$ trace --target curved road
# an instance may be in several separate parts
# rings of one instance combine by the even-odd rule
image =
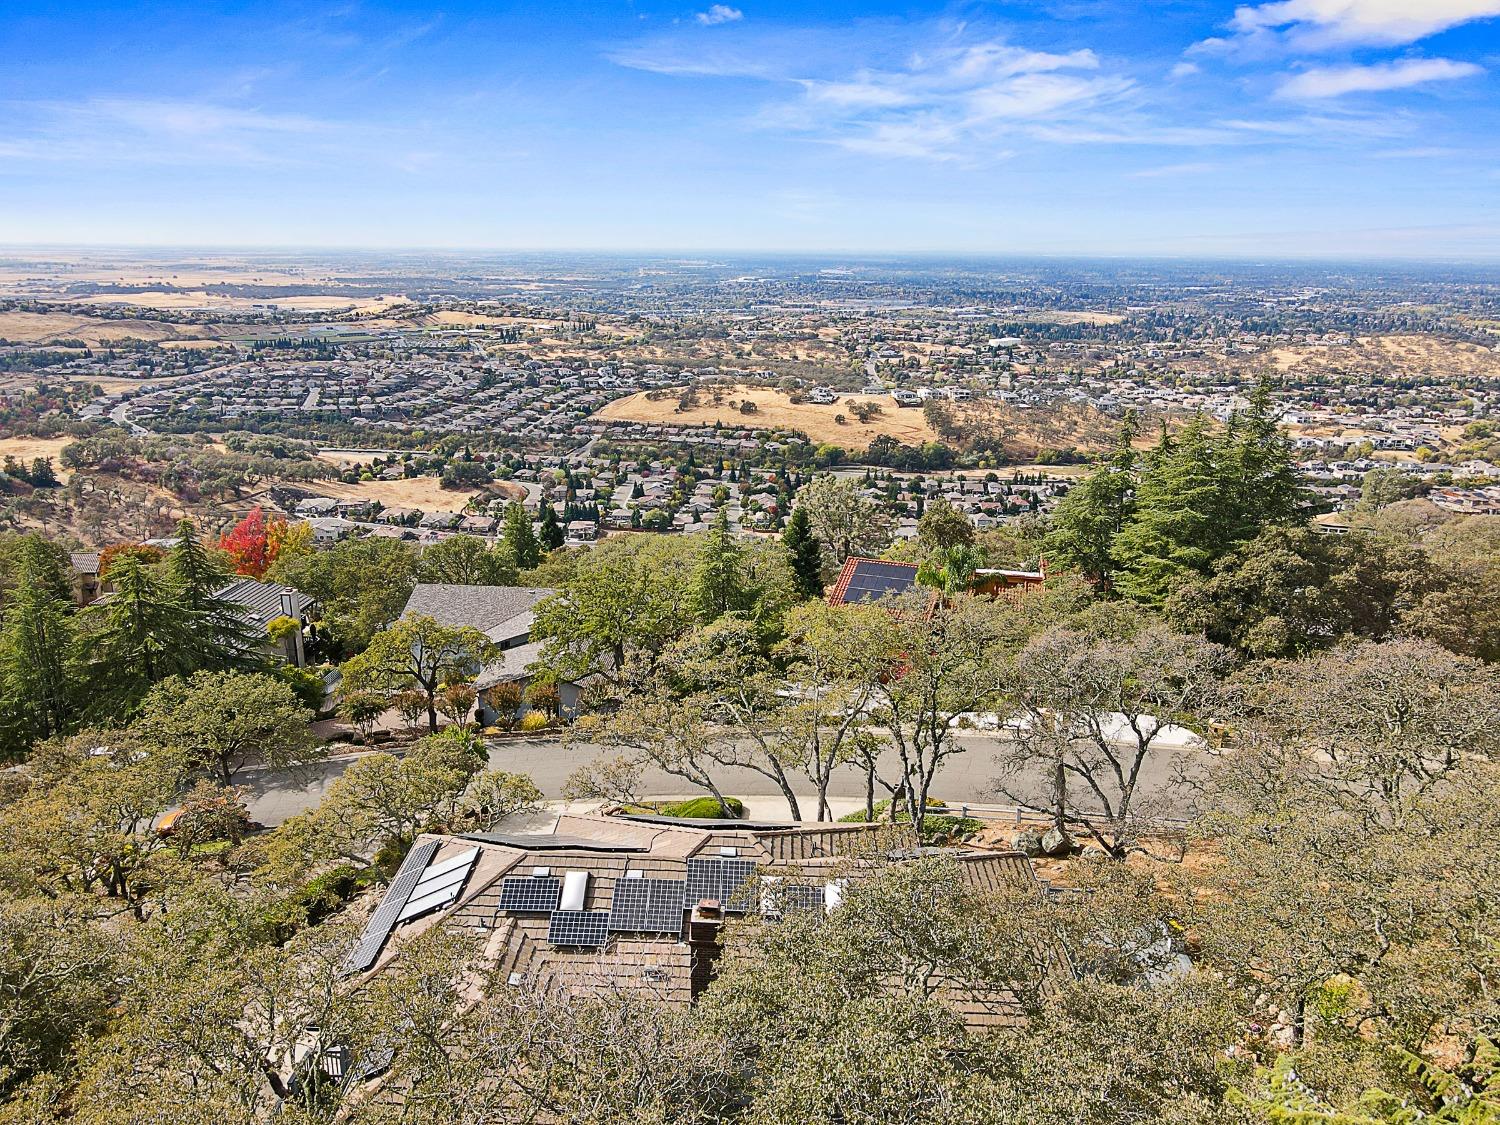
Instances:
[[[355,758],[345,757],[320,764],[300,773],[246,769],[235,781],[248,788],[251,817],[270,826],[317,804],[329,785]],[[559,800],[566,780],[580,765],[615,752],[589,743],[569,747],[557,740],[503,741],[492,744],[489,767],[528,774],[548,799]],[[938,773],[933,794],[952,804],[1012,804],[994,789],[1000,739],[997,735],[967,733],[957,737],[966,750],[948,759]],[[1167,753],[1149,759],[1142,770],[1137,807],[1154,815],[1186,816],[1191,795],[1172,786],[1177,761]],[[787,804],[773,781],[747,769],[719,769],[715,775],[725,794],[744,799],[753,817],[764,819],[789,819]],[[848,768],[834,774],[829,797],[838,799],[835,813],[862,806],[865,781],[863,772]],[[682,780],[653,770],[645,776],[646,795],[671,798],[702,795]],[[806,819],[815,815],[811,785],[793,780]],[[1051,772],[1040,770],[1026,779],[1028,791],[1039,794],[1049,791]],[[896,775],[894,755],[888,752],[881,765],[885,776]],[[1085,806],[1084,794],[1074,788],[1069,798]]]

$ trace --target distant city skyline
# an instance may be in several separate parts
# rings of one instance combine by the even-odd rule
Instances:
[[[1500,0],[1163,0],[1154,4],[1059,0],[1009,4],[711,3],[475,4],[37,3],[7,14],[0,39],[0,244],[45,244],[814,254],[1500,260]]]

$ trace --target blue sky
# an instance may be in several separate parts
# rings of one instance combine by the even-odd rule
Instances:
[[[1272,0],[1268,2],[1064,0],[944,5],[825,2],[373,3],[0,3],[0,242],[271,246],[966,252],[1125,255],[1500,258],[1500,0]]]

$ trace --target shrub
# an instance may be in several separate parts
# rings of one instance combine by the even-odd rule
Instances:
[[[560,697],[558,689],[554,684],[543,682],[534,682],[525,689],[525,700],[531,707],[541,711],[553,718],[557,716],[560,706]]]
[[[316,714],[321,714],[324,709],[326,698],[326,687],[323,677],[316,671],[287,664],[278,664],[274,670],[276,676],[289,686],[299,703],[311,710]]]
[[[961,817],[947,812],[948,806],[938,798],[929,798],[927,802],[928,813],[923,822],[923,843],[953,843],[973,838],[983,827],[983,821],[970,817]],[[874,807],[874,822],[881,822],[887,818],[891,802],[887,799],[877,802]],[[863,809],[839,817],[840,823],[865,823],[866,819]],[[902,811],[896,818],[897,823],[910,823],[910,815]]]
[[[706,796],[678,802],[656,805],[655,812],[660,815],[685,818],[724,819],[724,813],[717,800],[710,796]],[[729,807],[734,818],[741,818],[744,814],[744,807],[742,801],[733,797],[726,797],[725,802]]]
[[[546,728],[550,722],[547,716],[539,711],[529,711],[520,719],[519,729],[523,731],[534,731]]]
[[[376,880],[379,872],[374,868],[359,868],[351,864],[343,864],[312,879],[265,908],[260,916],[260,925],[269,941],[282,946],[304,927],[321,923],[348,904],[354,897]]]
[[[488,705],[498,714],[500,724],[509,727],[514,723],[516,713],[522,705],[523,693],[520,684],[503,682],[490,687],[487,692]]]

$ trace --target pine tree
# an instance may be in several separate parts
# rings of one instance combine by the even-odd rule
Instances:
[[[823,593],[822,570],[822,551],[818,540],[812,532],[807,512],[801,508],[794,508],[782,537],[782,542],[788,552],[798,591],[805,598],[815,598]]]
[[[122,555],[111,567],[110,578],[116,589],[108,599],[94,604],[86,612],[95,626],[89,637],[91,708],[102,720],[118,720],[131,716],[154,683],[173,675],[186,676],[204,666],[198,647],[202,639],[204,614],[182,604],[171,581],[135,557]]]
[[[551,504],[547,502],[542,505],[540,516],[540,529],[538,538],[542,549],[548,552],[558,549],[562,546],[565,540],[565,535],[558,521],[556,513]]]
[[[541,548],[528,515],[520,503],[512,503],[506,510],[503,538],[518,568],[524,570],[533,568],[539,564],[541,556]]]
[[[1226,512],[1231,540],[1241,542],[1254,538],[1266,525],[1283,525],[1297,522],[1305,500],[1304,490],[1298,478],[1290,439],[1274,418],[1269,384],[1262,380],[1250,397],[1248,409],[1233,417],[1226,467],[1230,485]]]
[[[33,743],[65,732],[72,727],[76,704],[71,675],[77,642],[71,602],[58,594],[59,569],[41,539],[29,536],[18,552],[15,587],[11,594],[0,631],[0,696],[4,701],[0,716],[6,749],[23,751]]]
[[[1165,441],[1150,460],[1136,491],[1133,515],[1115,540],[1113,556],[1120,572],[1115,585],[1123,595],[1148,604],[1160,605],[1183,578],[1206,573],[1212,563],[1227,550],[1230,540],[1224,517],[1223,449],[1208,431],[1205,421],[1200,417],[1189,424],[1174,441]]]
[[[198,668],[217,671],[258,666],[264,662],[261,651],[265,638],[246,618],[241,608],[221,597],[218,593],[235,578],[202,544],[191,519],[182,519],[177,526],[176,542],[167,556],[166,571],[175,598],[188,612],[186,620],[198,636],[195,647],[200,659]]]
[[[747,593],[742,564],[742,550],[729,526],[727,510],[721,508],[709,530],[703,534],[694,579],[694,605],[700,620],[706,625],[727,613],[746,608]]]
[[[1138,427],[1135,411],[1126,414],[1110,459],[1072,488],[1059,504],[1045,547],[1050,561],[1061,567],[1077,569],[1092,580],[1108,585],[1114,568],[1112,552],[1116,538],[1132,515],[1136,457],[1132,446]]]

